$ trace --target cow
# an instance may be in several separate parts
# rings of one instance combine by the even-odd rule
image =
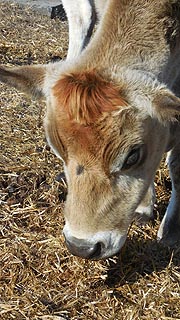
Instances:
[[[157,235],[158,240],[171,247],[180,242],[180,127],[179,123],[180,107],[179,89],[180,71],[180,2],[176,0],[107,0],[97,29],[86,47],[74,56],[70,56],[64,61],[41,65],[14,67],[0,66],[0,81],[36,97],[45,96],[47,103],[47,110],[44,122],[46,137],[53,151],[63,162],[68,188],[68,193],[64,209],[65,223],[63,231],[67,247],[72,254],[89,259],[104,259],[117,254],[125,243],[129,227],[137,215],[151,216],[154,202],[154,192],[153,183],[156,171],[165,152],[168,152],[168,162],[172,184],[172,195]]]

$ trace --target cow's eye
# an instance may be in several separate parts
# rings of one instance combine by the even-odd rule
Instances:
[[[124,162],[123,166],[122,167],[123,170],[126,170],[135,165],[140,161],[141,155],[141,149],[140,147],[138,148],[132,149],[129,153],[127,157]]]

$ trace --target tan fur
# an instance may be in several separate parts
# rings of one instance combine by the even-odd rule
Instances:
[[[179,1],[156,0],[152,1],[136,0],[118,1],[120,0],[110,0],[108,3],[106,12],[104,18],[101,22],[96,34],[89,47],[84,52],[80,59],[80,66],[91,68],[96,66],[98,69],[103,68],[103,69],[108,68],[118,69],[123,66],[127,67],[131,66],[155,73],[157,75],[161,72],[169,58],[170,51],[174,51],[175,47],[172,43],[174,43],[179,31],[178,21],[174,22],[174,17],[172,17],[172,5]],[[175,25],[174,29],[169,28],[173,25]],[[103,47],[103,51],[99,49]]]
[[[6,67],[0,65],[0,81],[7,83],[8,85],[16,87],[17,89],[25,92],[34,96],[38,97],[43,95],[43,89],[45,77],[45,67],[41,65],[34,66],[32,67],[30,66],[10,68]]]

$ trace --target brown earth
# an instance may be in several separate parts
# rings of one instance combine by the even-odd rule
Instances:
[[[169,198],[171,189],[167,168],[163,164],[156,176],[156,183],[157,201],[155,209],[155,220],[143,227],[132,226],[126,243],[120,255],[105,261],[93,262],[74,257],[67,251],[61,232],[63,227],[63,203],[66,193],[66,186],[63,180],[59,175],[62,171],[61,163],[52,153],[46,143],[43,127],[44,102],[30,101],[27,97],[4,85],[0,85],[0,227],[0,319],[5,320],[15,319],[20,320],[60,319],[83,320],[103,319],[148,320],[159,320],[180,319],[180,248],[173,249],[165,248],[156,242],[156,233]],[[0,64],[15,65],[49,62],[54,59],[64,58],[67,50],[67,24],[59,21],[55,21],[17,5],[0,2]]]

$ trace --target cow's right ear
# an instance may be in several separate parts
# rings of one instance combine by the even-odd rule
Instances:
[[[45,77],[46,73],[46,69],[47,65],[34,65],[32,66],[8,67],[0,66],[0,81],[18,89],[19,91],[27,93],[38,98],[39,97],[43,96],[43,90]]]

